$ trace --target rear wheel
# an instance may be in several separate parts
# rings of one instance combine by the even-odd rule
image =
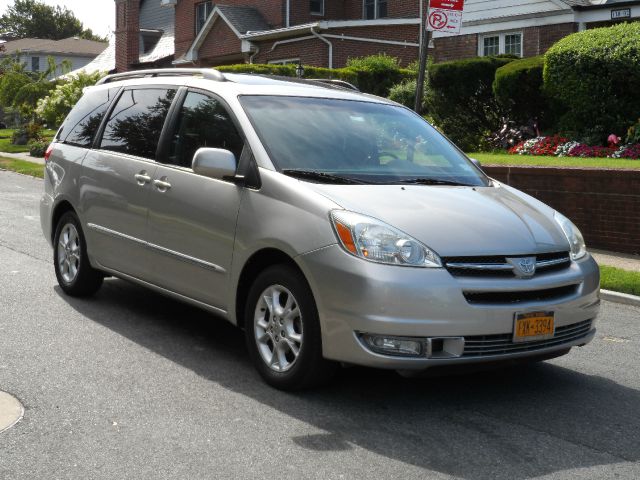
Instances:
[[[313,387],[329,381],[335,371],[336,365],[322,357],[322,346],[319,319],[313,296],[302,274],[292,267],[285,265],[277,265],[269,268],[259,274],[250,290],[245,311],[245,326],[247,346],[255,366],[266,382],[277,388],[285,390],[294,390]]]
[[[66,212],[60,219],[57,225],[54,240],[54,264],[55,272],[59,285],[66,294],[73,296],[89,296],[94,294],[101,286],[103,282],[103,274],[92,267],[88,261],[86,243],[79,219],[74,212]]]

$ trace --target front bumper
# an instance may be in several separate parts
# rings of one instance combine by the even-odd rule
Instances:
[[[347,363],[391,369],[422,369],[438,365],[490,362],[550,354],[588,343],[595,334],[595,319],[599,310],[599,268],[589,255],[561,271],[545,273],[530,279],[500,278],[472,278],[454,277],[445,269],[414,268],[377,264],[353,257],[336,244],[296,258],[309,281],[317,305],[322,329],[323,353],[326,358]],[[503,336],[513,333],[514,313],[541,310],[555,312],[555,329],[579,324],[588,325],[582,336],[568,338],[527,350],[508,350],[474,356],[469,354],[453,358],[403,357],[378,354],[368,349],[358,337],[357,332],[424,339],[432,337],[454,337]],[[548,301],[524,301],[516,303],[471,304],[464,296],[464,291],[509,292],[548,289],[576,284],[576,289],[570,294]]]

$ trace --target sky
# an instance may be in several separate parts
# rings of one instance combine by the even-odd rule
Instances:
[[[67,8],[72,11],[77,18],[83,23],[85,28],[89,28],[95,33],[102,36],[110,35],[115,26],[115,0],[41,0],[47,4],[53,6],[59,5]],[[4,14],[8,7],[14,4],[13,0],[0,0],[0,14]]]

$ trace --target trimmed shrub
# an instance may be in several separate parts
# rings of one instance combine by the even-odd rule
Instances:
[[[543,79],[544,56],[539,56],[515,60],[497,69],[492,87],[496,100],[501,108],[508,112],[509,118],[520,124],[524,124],[533,119],[541,120],[547,116],[547,101],[542,91]]]
[[[501,110],[494,97],[492,87],[496,70],[506,64],[513,61],[513,58],[479,57],[475,58],[448,62],[431,65],[429,69],[429,88],[426,95],[426,110],[435,123],[462,149],[467,151],[476,149],[488,133],[496,130],[500,124]]]
[[[640,117],[640,23],[625,23],[610,27],[594,29],[573,34],[560,40],[545,54],[544,79],[544,88],[550,99],[561,104],[562,110],[558,125],[561,130],[571,133],[587,143],[604,144],[609,134],[613,133],[623,137],[628,127]]]
[[[376,54],[376,59],[366,60],[371,57],[365,57],[361,59],[350,59],[349,61],[353,66],[337,69],[308,66],[304,65],[304,78],[339,79],[354,84],[363,92],[386,97],[392,86],[402,81],[414,78],[415,74],[408,70],[399,68],[397,59]],[[291,77],[296,77],[296,65],[292,64],[286,65],[258,64],[236,64],[216,67],[219,71],[229,73],[247,73],[265,75],[273,75]],[[386,57],[385,61],[377,57]],[[394,61],[390,63],[389,58]]]

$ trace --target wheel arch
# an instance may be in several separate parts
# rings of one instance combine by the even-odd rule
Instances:
[[[71,203],[68,200],[64,199],[57,203],[53,210],[52,216],[51,231],[51,243],[53,243],[58,222],[62,216],[66,213],[70,211],[77,215],[77,212]]]
[[[235,317],[237,326],[244,329],[245,313],[246,302],[253,280],[260,273],[270,266],[284,264],[294,268],[308,281],[303,271],[293,258],[283,251],[276,248],[269,248],[264,248],[253,253],[245,263],[242,269],[237,283],[235,299]]]

